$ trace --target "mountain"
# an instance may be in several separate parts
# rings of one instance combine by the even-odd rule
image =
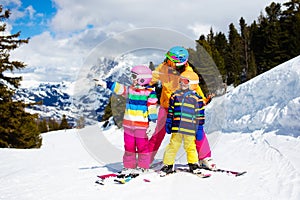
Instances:
[[[68,121],[72,124],[74,124],[76,118],[72,103],[72,99],[69,90],[71,83],[65,82],[59,83],[36,83],[31,86],[23,87],[21,86],[16,92],[14,97],[16,100],[20,100],[30,105],[25,110],[31,113],[38,113],[40,118],[51,118],[59,121],[62,117],[64,113],[67,117]],[[38,103],[39,104],[33,104]]]
[[[29,104],[30,103],[40,102],[42,104],[32,105],[27,108],[27,111],[31,113],[38,113],[40,118],[52,118],[58,121],[62,120],[62,115],[66,115],[68,121],[71,126],[76,126],[76,121],[82,116],[85,120],[86,125],[91,125],[96,123],[101,120],[105,108],[109,101],[109,97],[111,96],[111,91],[100,87],[96,87],[94,79],[100,79],[120,82],[126,85],[130,85],[130,69],[134,61],[141,57],[129,54],[122,56],[115,60],[103,57],[97,58],[92,62],[88,62],[83,65],[74,81],[54,82],[21,82],[21,87],[17,90],[14,98],[17,100],[21,100]],[[113,109],[119,105],[118,99],[117,101],[112,101]]]
[[[97,176],[118,171],[122,168],[123,142],[123,130],[113,126],[105,130],[100,129],[102,122],[80,129],[61,130],[42,134],[43,142],[41,149],[0,149],[0,183],[0,200],[37,200],[41,199],[48,200],[54,199],[59,200],[71,199],[75,200],[118,199],[122,200],[149,199],[163,200],[174,199],[204,199],[241,200],[264,199],[280,200],[284,199],[295,200],[300,199],[300,161],[299,156],[300,148],[299,127],[296,123],[300,116],[299,108],[300,104],[299,99],[300,94],[299,85],[300,56],[299,56],[229,91],[226,95],[213,99],[206,110],[207,117],[205,127],[212,150],[212,156],[219,168],[248,172],[239,178],[220,173],[213,173],[210,178],[202,179],[190,174],[178,173],[162,178],[153,173],[142,175],[123,185],[115,184],[112,179],[103,186],[96,184]],[[156,158],[156,162],[161,161],[166,146],[170,139],[170,135],[166,135]],[[176,165],[186,164],[185,152],[180,148],[176,158]],[[151,182],[144,182],[143,179],[149,179]]]
[[[17,90],[14,99],[23,101],[28,104],[33,104],[27,107],[26,110],[31,113],[38,113],[40,118],[51,118],[60,121],[63,115],[66,115],[68,122],[71,126],[76,126],[76,122],[80,117],[84,117],[87,125],[95,124],[96,122],[101,120],[101,117],[105,108],[108,103],[108,99],[111,93],[102,88],[96,87],[92,78],[98,78],[115,68],[118,63],[112,61],[106,58],[98,59],[97,65],[93,65],[87,70],[83,70],[88,72],[74,81],[54,82],[30,82],[30,81],[21,83],[21,87]],[[119,75],[113,74],[116,79],[122,76],[122,71],[118,70]],[[111,76],[106,78],[111,79]],[[34,105],[34,104],[38,102],[40,103]]]

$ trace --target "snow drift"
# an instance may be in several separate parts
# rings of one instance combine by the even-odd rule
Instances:
[[[213,131],[222,130],[222,132],[243,132],[250,133],[256,130],[273,131],[283,135],[300,136],[300,78],[300,56],[295,58],[272,69],[235,88],[235,89],[225,95],[225,97],[216,98],[211,105],[208,106],[206,114],[208,122],[206,126],[208,133]]]

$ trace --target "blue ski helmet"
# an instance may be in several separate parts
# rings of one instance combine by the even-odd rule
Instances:
[[[176,64],[176,66],[180,66],[185,64],[188,60],[189,55],[188,51],[184,48],[179,46],[174,46],[176,47],[172,47],[165,55],[167,58]]]

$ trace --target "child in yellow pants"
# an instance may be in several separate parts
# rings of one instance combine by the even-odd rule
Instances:
[[[200,168],[198,164],[198,156],[195,142],[196,138],[202,139],[204,134],[203,129],[203,125],[205,121],[204,114],[204,102],[201,96],[198,95],[195,90],[197,86],[199,81],[199,77],[195,72],[191,71],[184,71],[180,76],[180,83],[181,89],[174,92],[171,96],[169,101],[169,105],[167,117],[166,122],[166,131],[168,134],[172,134],[170,141],[166,148],[163,159],[164,166],[162,167],[161,172],[167,174],[173,172],[173,168],[176,156],[183,140],[184,148],[187,154],[187,159],[190,170],[190,172],[196,173],[200,173]]]

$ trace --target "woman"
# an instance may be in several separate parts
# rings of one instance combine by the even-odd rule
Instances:
[[[179,78],[182,73],[186,71],[193,71],[192,67],[189,65],[188,60],[189,55],[188,51],[184,48],[179,46],[175,46],[170,49],[166,54],[165,60],[153,71],[152,75],[152,79],[148,85],[153,85],[160,81],[162,85],[162,90],[160,100],[160,107],[158,112],[158,116],[156,128],[152,136],[149,141],[150,163],[152,163],[157,152],[165,136],[166,132],[166,124],[167,113],[169,105],[169,100],[172,93],[179,89]],[[206,168],[214,168],[215,165],[210,157],[211,155],[211,151],[205,133],[203,139],[203,140],[196,142],[199,157],[201,165],[206,163]],[[198,84],[195,90],[197,94],[201,96],[205,104],[206,104],[210,101],[210,97],[206,98]],[[203,163],[203,160],[208,161]]]

